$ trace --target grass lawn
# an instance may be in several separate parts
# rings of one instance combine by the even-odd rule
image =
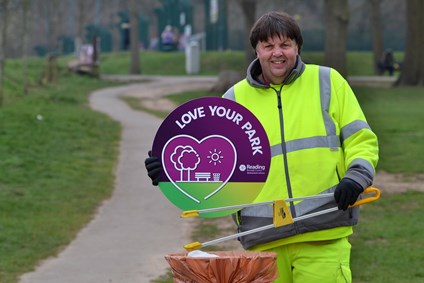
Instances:
[[[92,90],[113,85],[97,80],[78,76],[61,71],[59,83],[44,85],[37,84],[37,79],[42,71],[43,61],[37,60],[31,61],[32,71],[30,92],[28,96],[22,96],[20,76],[20,64],[12,61],[6,66],[5,97],[4,103],[0,109],[0,283],[16,282],[19,275],[32,269],[38,261],[56,253],[70,242],[78,231],[90,220],[100,201],[108,197],[113,189],[114,179],[113,171],[118,151],[120,129],[118,124],[105,115],[92,111],[87,105],[87,94]]]
[[[354,282],[393,283],[415,283],[424,282],[424,270],[421,265],[424,261],[424,242],[422,237],[424,234],[424,226],[420,225],[424,211],[424,194],[417,192],[408,192],[403,194],[385,195],[375,204],[362,206],[360,224],[355,227],[355,232],[351,238],[352,248],[351,263]]]
[[[424,141],[424,128],[422,124],[424,120],[424,113],[422,109],[424,102],[423,88],[393,88],[389,89],[357,88],[356,93],[366,115],[368,121],[371,127],[376,133],[379,139],[380,149],[380,158],[378,169],[382,169],[391,173],[422,173],[424,170]]]
[[[392,283],[413,283],[424,282],[424,270],[421,265],[424,260],[424,242],[422,238],[424,231],[424,226],[419,224],[424,211],[424,193],[411,191],[406,193],[390,195],[384,194],[384,188],[379,188],[383,191],[381,200],[371,205],[362,206],[360,224],[354,228],[355,234],[351,237],[352,247],[352,269],[354,282]],[[378,169],[393,173],[402,173],[406,174],[423,173],[424,169],[424,162],[422,156],[424,156],[424,129],[422,125],[424,114],[422,107],[424,103],[423,88],[402,88],[382,89],[360,88],[355,90],[370,125],[379,138],[380,152],[380,158]]]

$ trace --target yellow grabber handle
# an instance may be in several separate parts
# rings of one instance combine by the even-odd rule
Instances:
[[[376,195],[374,196],[368,196],[364,198],[358,200],[352,205],[348,207],[352,207],[361,205],[375,201],[379,199],[381,194],[379,189],[374,187],[368,187],[368,188],[364,190],[361,194],[363,195],[367,194],[371,194],[373,193]]]
[[[233,239],[265,230],[272,228],[274,228],[293,223],[300,220],[320,215],[338,210],[338,207],[335,207],[313,213],[307,214],[296,218],[292,218],[290,213],[285,203],[289,200],[277,200],[274,202],[274,207],[273,224],[267,225],[250,230],[242,232],[227,236],[217,239],[202,243],[198,242],[194,242],[186,245],[184,247],[188,252],[199,249],[203,247],[219,243],[228,240]],[[352,207],[372,202],[380,198],[380,190],[374,187],[366,188],[362,194],[370,194],[374,192],[375,196],[367,197],[359,200],[349,207]],[[262,205],[265,203],[261,203]]]

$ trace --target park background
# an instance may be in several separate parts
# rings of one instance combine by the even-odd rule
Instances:
[[[70,54],[74,52],[78,43],[90,43],[95,32],[101,38],[100,50],[104,52],[127,50],[129,14],[128,1],[118,0],[94,0],[88,1],[76,0],[54,1],[33,0],[28,2],[27,12],[29,49],[30,55],[44,55],[50,52],[58,52],[62,54]],[[247,34],[245,24],[246,20],[240,2],[235,0],[141,0],[136,2],[138,27],[141,48],[159,48],[155,44],[166,25],[172,25],[182,33],[187,25],[191,26],[192,34],[204,37],[204,49],[209,50],[244,50]],[[325,24],[325,1],[285,0],[265,0],[263,1],[246,1],[250,10],[257,15],[270,10],[284,10],[295,16],[301,26],[305,42],[304,51],[320,51],[324,50]],[[380,6],[381,28],[385,47],[399,51],[404,50],[406,33],[406,0],[381,0]],[[370,1],[364,0],[349,1],[348,50],[372,50],[372,30]],[[22,18],[23,8],[17,0],[9,0],[6,57],[20,57],[22,53],[22,45],[23,23]]]

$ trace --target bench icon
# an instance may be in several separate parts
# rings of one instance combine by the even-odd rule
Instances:
[[[205,172],[196,172],[195,175],[196,180],[199,181],[203,180],[205,181],[209,181],[210,177],[211,177],[211,173]]]

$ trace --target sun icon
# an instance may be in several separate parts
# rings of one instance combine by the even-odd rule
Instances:
[[[217,149],[214,149],[212,153],[212,151],[209,151],[210,155],[206,157],[209,159],[209,163],[214,163],[214,165],[217,165],[217,163],[222,163],[221,160],[224,157],[220,155],[222,151],[217,151]]]

